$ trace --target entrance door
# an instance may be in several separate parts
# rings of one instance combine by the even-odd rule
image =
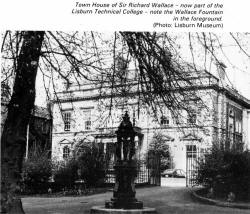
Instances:
[[[198,156],[197,150],[197,146],[195,145],[186,145],[186,186],[193,186],[195,183],[195,177],[197,166],[198,160],[197,156]]]

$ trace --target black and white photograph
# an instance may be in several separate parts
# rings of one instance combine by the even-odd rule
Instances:
[[[55,31],[9,30],[1,31],[1,213],[40,214],[78,214],[82,213],[101,214],[107,213],[160,214],[175,213],[179,214],[238,213],[249,213],[250,209],[250,32],[168,32],[152,31],[82,31],[78,31]]]

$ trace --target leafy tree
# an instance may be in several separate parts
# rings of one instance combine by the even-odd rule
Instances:
[[[155,133],[152,139],[152,140],[149,145],[148,153],[156,154],[160,156],[161,163],[160,166],[161,171],[162,171],[170,167],[170,152],[169,145],[167,145],[165,139],[164,141],[164,136],[159,132],[160,133]]]

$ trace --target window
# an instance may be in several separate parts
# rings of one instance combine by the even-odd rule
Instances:
[[[160,120],[160,124],[164,126],[169,125],[169,118],[170,117],[162,116]]]
[[[234,129],[233,131],[234,127],[233,129],[233,124],[230,124],[229,127],[229,136],[230,142],[234,142],[233,141]]]
[[[71,125],[71,112],[65,112],[63,113],[64,127],[65,132],[66,131],[70,131]]]
[[[162,126],[166,126],[170,124],[170,110],[166,108],[164,108],[163,114],[160,119],[160,123]]]
[[[189,158],[196,158],[197,154],[197,150],[196,145],[186,145],[186,150],[188,159]]]
[[[241,133],[242,133],[242,123],[243,122],[239,121],[238,126],[238,132]]]
[[[240,109],[230,104],[229,103],[227,107],[228,109],[228,116],[227,121],[228,125],[227,130],[227,140],[225,144],[225,148],[228,149],[232,149],[232,148],[237,150],[242,151],[242,120],[243,114],[242,109]]]
[[[63,149],[63,158],[66,159],[69,157],[70,151],[69,147],[68,146],[64,146]]]
[[[189,112],[191,113],[188,113],[187,118],[187,123],[190,124],[196,124],[197,116],[197,114],[193,112]]]
[[[236,120],[236,132],[241,134],[242,132],[242,125],[240,120]]]
[[[231,108],[229,111],[229,115],[230,117],[234,117],[234,112]]]
[[[182,115],[178,114],[177,114],[173,117],[175,117],[175,122],[178,126],[179,125],[182,123]]]
[[[85,121],[85,130],[91,130],[91,122],[92,121],[89,120]]]
[[[91,116],[91,110],[89,109],[90,110],[85,110],[83,111],[84,119],[84,129],[87,130],[91,130],[92,125]]]

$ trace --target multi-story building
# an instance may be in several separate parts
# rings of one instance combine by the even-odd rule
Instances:
[[[190,150],[194,153],[208,149],[214,144],[226,149],[236,149],[240,150],[250,148],[250,101],[243,97],[236,91],[220,83],[219,79],[207,72],[203,72],[203,75],[196,79],[191,77],[196,83],[194,87],[186,89],[196,91],[201,100],[190,98],[181,102],[189,102],[192,107],[189,112],[179,108],[179,114],[173,115],[173,111],[166,108],[163,103],[160,107],[161,111],[154,114],[149,107],[143,104],[135,90],[125,95],[118,92],[119,87],[123,87],[123,85],[115,85],[112,87],[117,89],[117,93],[111,94],[110,86],[88,83],[81,85],[73,85],[58,93],[53,105],[53,121],[52,148],[52,157],[58,160],[62,160],[69,157],[73,151],[77,150],[81,144],[87,141],[93,141],[101,144],[106,152],[113,151],[114,145],[116,141],[116,137],[115,133],[125,111],[128,111],[131,120],[135,127],[136,133],[137,156],[141,156],[145,154],[152,139],[155,133],[161,133],[166,143],[169,147],[173,162],[173,167],[186,170],[186,155]],[[137,83],[131,82],[130,88],[136,88]],[[106,93],[100,93],[101,88]]]
[[[28,153],[32,148],[37,147],[48,150],[50,156],[51,152],[51,148],[52,128],[52,117],[49,108],[45,107],[35,106],[33,110],[32,111],[29,123],[27,128],[26,143],[27,148],[26,149],[26,155],[27,157]],[[9,89],[7,85],[2,84],[1,99],[1,135],[3,130],[4,125],[7,115],[8,109],[8,105],[10,98]]]
[[[52,116],[50,112],[49,108],[45,107],[35,106],[32,112],[32,113],[28,127],[27,133],[28,139],[28,144],[27,142],[28,147],[27,149],[32,151],[32,148],[35,149],[35,147],[40,147],[38,148],[44,150],[48,151],[48,156],[51,156],[51,150],[52,130]]]

